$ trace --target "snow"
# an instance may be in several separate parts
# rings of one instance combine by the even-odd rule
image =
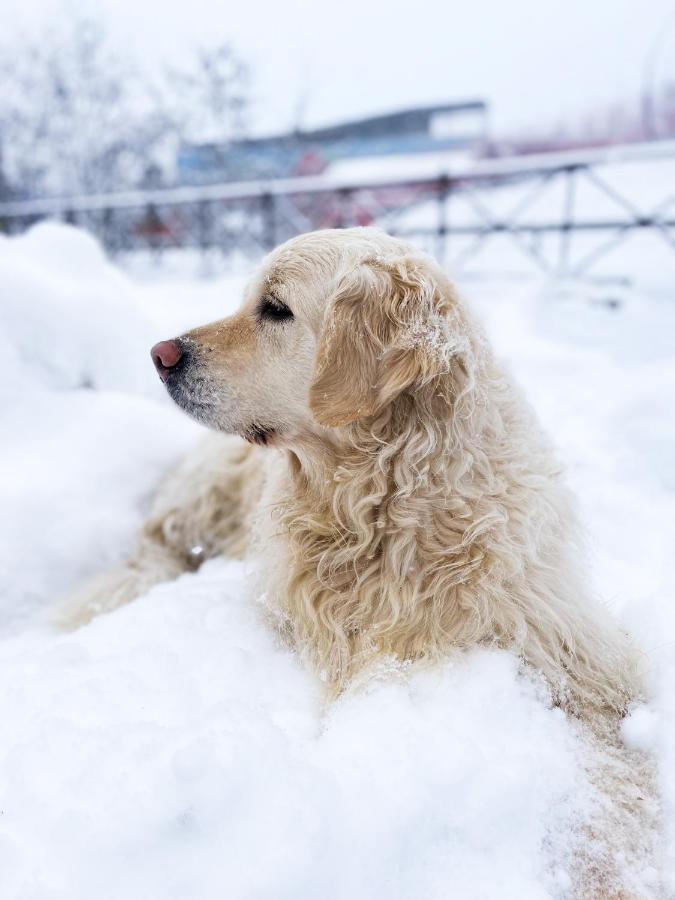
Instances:
[[[129,276],[106,262],[93,239],[73,229],[47,223],[18,238],[0,239],[0,348],[5,362],[0,390],[0,671],[0,881],[3,900],[118,898],[365,898],[473,898],[525,900],[568,896],[581,827],[601,801],[585,773],[594,752],[579,729],[549,705],[542,685],[519,675],[516,661],[506,653],[476,650],[433,670],[387,671],[326,709],[314,680],[263,623],[245,565],[218,559],[73,634],[56,634],[47,617],[62,592],[128,551],[158,479],[202,434],[171,405],[156,380],[147,353],[153,341],[231,312],[240,300],[239,274],[203,282],[174,271],[170,278]],[[562,451],[589,535],[596,589],[644,644],[653,694],[622,726],[627,746],[657,754],[664,811],[666,886],[675,892],[675,585],[671,551],[675,511],[675,296],[667,278],[654,290],[652,265],[647,278],[616,291],[494,279],[462,286]],[[657,876],[647,863],[624,873],[636,896],[658,897]]]
[[[487,897],[496,870],[513,897],[539,897],[545,876],[538,849],[555,823],[547,810],[565,808],[570,793],[576,793],[575,743],[560,715],[551,714],[515,676],[515,662],[503,654],[480,653],[436,676],[420,674],[408,684],[386,683],[322,716],[316,693],[294,657],[277,647],[240,591],[243,575],[239,565],[215,561],[196,576],[188,576],[72,638],[21,637],[6,648],[3,714],[12,724],[12,745],[4,759],[3,835],[8,844],[1,859],[6,896],[67,897],[444,897],[449,883],[461,884],[463,897]]]

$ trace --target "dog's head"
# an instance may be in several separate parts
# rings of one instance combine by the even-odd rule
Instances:
[[[271,254],[248,287],[242,309],[234,316],[194,330],[173,341],[160,342],[153,350],[153,359],[174,401],[191,416],[217,430],[241,435],[251,442],[287,446],[378,414],[403,394],[417,394],[451,371],[469,349],[466,323],[452,288],[440,269],[429,259],[402,242],[374,229],[352,229],[315,232],[292,239]]]

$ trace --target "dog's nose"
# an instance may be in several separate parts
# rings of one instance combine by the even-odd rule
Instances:
[[[176,366],[183,356],[183,352],[178,342],[174,340],[165,340],[158,343],[151,348],[151,355],[153,362],[162,381],[166,382],[172,368]]]

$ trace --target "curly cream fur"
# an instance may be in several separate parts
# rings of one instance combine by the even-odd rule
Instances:
[[[175,399],[194,415],[217,429],[247,434],[245,418],[274,425],[276,449],[210,449],[221,462],[183,469],[166,488],[135,556],[118,580],[120,595],[100,601],[106,585],[98,582],[96,604],[79,595],[65,618],[72,623],[88,619],[98,605],[109,609],[158,581],[194,566],[191,545],[203,546],[205,553],[243,553],[258,497],[265,492],[258,533],[278,547],[268,568],[267,601],[298,649],[336,692],[375,657],[384,654],[401,660],[435,659],[457,649],[484,643],[510,649],[546,677],[560,701],[580,715],[600,710],[621,713],[640,691],[636,651],[589,591],[572,503],[558,464],[528,405],[496,361],[482,334],[438,265],[406,244],[371,228],[312,233],[290,241],[267,259],[239,316],[194,331],[182,338],[196,361]],[[260,337],[251,312],[262,294],[270,289],[294,307],[300,331]]]

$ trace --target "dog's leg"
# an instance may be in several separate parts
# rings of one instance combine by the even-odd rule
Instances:
[[[185,572],[197,569],[205,559],[222,554],[234,558],[243,558],[248,544],[250,520],[262,483],[258,452],[237,439],[218,436],[206,440],[195,453],[189,455],[168,477],[157,494],[150,517],[143,528],[136,547],[130,558],[123,564],[94,576],[73,593],[57,610],[53,622],[66,629],[79,627],[98,615],[109,612],[145,593],[156,584],[170,580]]]

